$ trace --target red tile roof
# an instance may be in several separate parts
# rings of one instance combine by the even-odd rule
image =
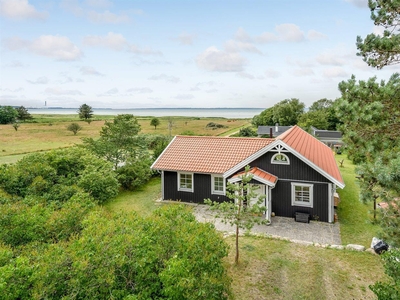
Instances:
[[[251,174],[253,174],[255,180],[256,179],[257,181],[258,178],[264,181],[267,181],[271,184],[269,185],[275,186],[276,183],[278,179],[278,177],[267,172],[257,167],[254,167],[250,169],[248,173]],[[245,170],[234,175],[231,179],[235,179],[236,178],[244,175],[245,174]]]
[[[206,136],[176,136],[165,151],[156,161],[152,167],[154,169],[176,171],[182,171],[202,173],[207,173],[222,174],[253,154],[265,147],[274,141],[274,139],[258,138],[211,137]]]
[[[280,140],[300,154],[320,169],[344,185],[344,182],[341,175],[334,156],[332,149],[299,127],[298,126],[294,126],[276,138],[276,140]]]

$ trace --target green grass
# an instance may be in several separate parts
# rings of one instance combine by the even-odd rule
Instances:
[[[126,212],[135,211],[144,216],[150,215],[157,207],[155,200],[161,198],[161,177],[154,177],[144,186],[132,192],[130,191],[121,191],[117,197],[109,201],[104,206],[111,211],[121,211],[121,210]]]
[[[233,280],[232,287],[236,299],[319,299],[375,299],[373,293],[369,290],[368,286],[376,281],[385,279],[382,265],[379,256],[364,252],[318,248],[313,246],[304,246],[284,241],[265,238],[245,237],[240,237],[240,262],[238,266],[234,265],[234,237],[226,239],[231,248],[226,263],[229,273]]]
[[[359,199],[359,186],[357,182],[355,171],[355,167],[345,154],[340,155],[336,155],[336,160],[340,161],[344,158],[343,167],[339,167],[346,186],[343,190],[338,189],[341,201],[338,207],[338,215],[339,219],[342,243],[345,244],[359,244],[369,248],[373,236],[375,236],[380,226],[372,224],[372,221],[370,212],[373,207],[372,203],[364,204]]]

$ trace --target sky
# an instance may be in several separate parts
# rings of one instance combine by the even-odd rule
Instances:
[[[298,98],[308,106],[322,98],[334,99],[339,98],[338,83],[349,80],[353,73],[358,81],[375,76],[386,81],[400,67],[396,65],[379,70],[371,68],[356,55],[356,36],[364,37],[371,32],[379,33],[383,30],[374,26],[366,0],[240,0],[149,0],[145,1],[127,0],[0,0],[0,105],[9,105],[41,108],[45,106],[75,108],[85,103],[95,108],[165,108],[184,107],[190,108],[239,107],[267,108],[285,99]]]

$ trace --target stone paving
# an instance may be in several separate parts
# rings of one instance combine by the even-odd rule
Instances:
[[[315,221],[310,221],[310,223],[305,223],[295,222],[294,218],[276,217],[272,217],[271,224],[267,225],[255,225],[250,232],[258,234],[262,233],[273,236],[277,236],[293,240],[323,244],[336,245],[341,245],[340,230],[339,223],[337,222],[333,224]],[[208,206],[204,205],[195,205],[193,211],[194,214],[199,222],[213,222],[217,230],[225,232],[234,232],[236,229],[228,224],[224,224],[220,219],[215,219],[213,215],[215,212],[210,211]],[[245,233],[242,230],[241,233]]]

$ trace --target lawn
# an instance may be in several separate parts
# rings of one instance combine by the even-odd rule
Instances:
[[[373,209],[372,203],[365,204],[359,201],[359,186],[357,182],[355,171],[355,167],[345,154],[340,155],[336,155],[336,160],[339,161],[343,160],[343,167],[340,167],[341,174],[345,182],[346,186],[343,190],[338,189],[341,201],[338,207],[338,212],[340,227],[342,242],[344,244],[358,244],[363,245],[366,247],[370,247],[372,237],[376,236],[379,226],[372,223],[370,211]]]

